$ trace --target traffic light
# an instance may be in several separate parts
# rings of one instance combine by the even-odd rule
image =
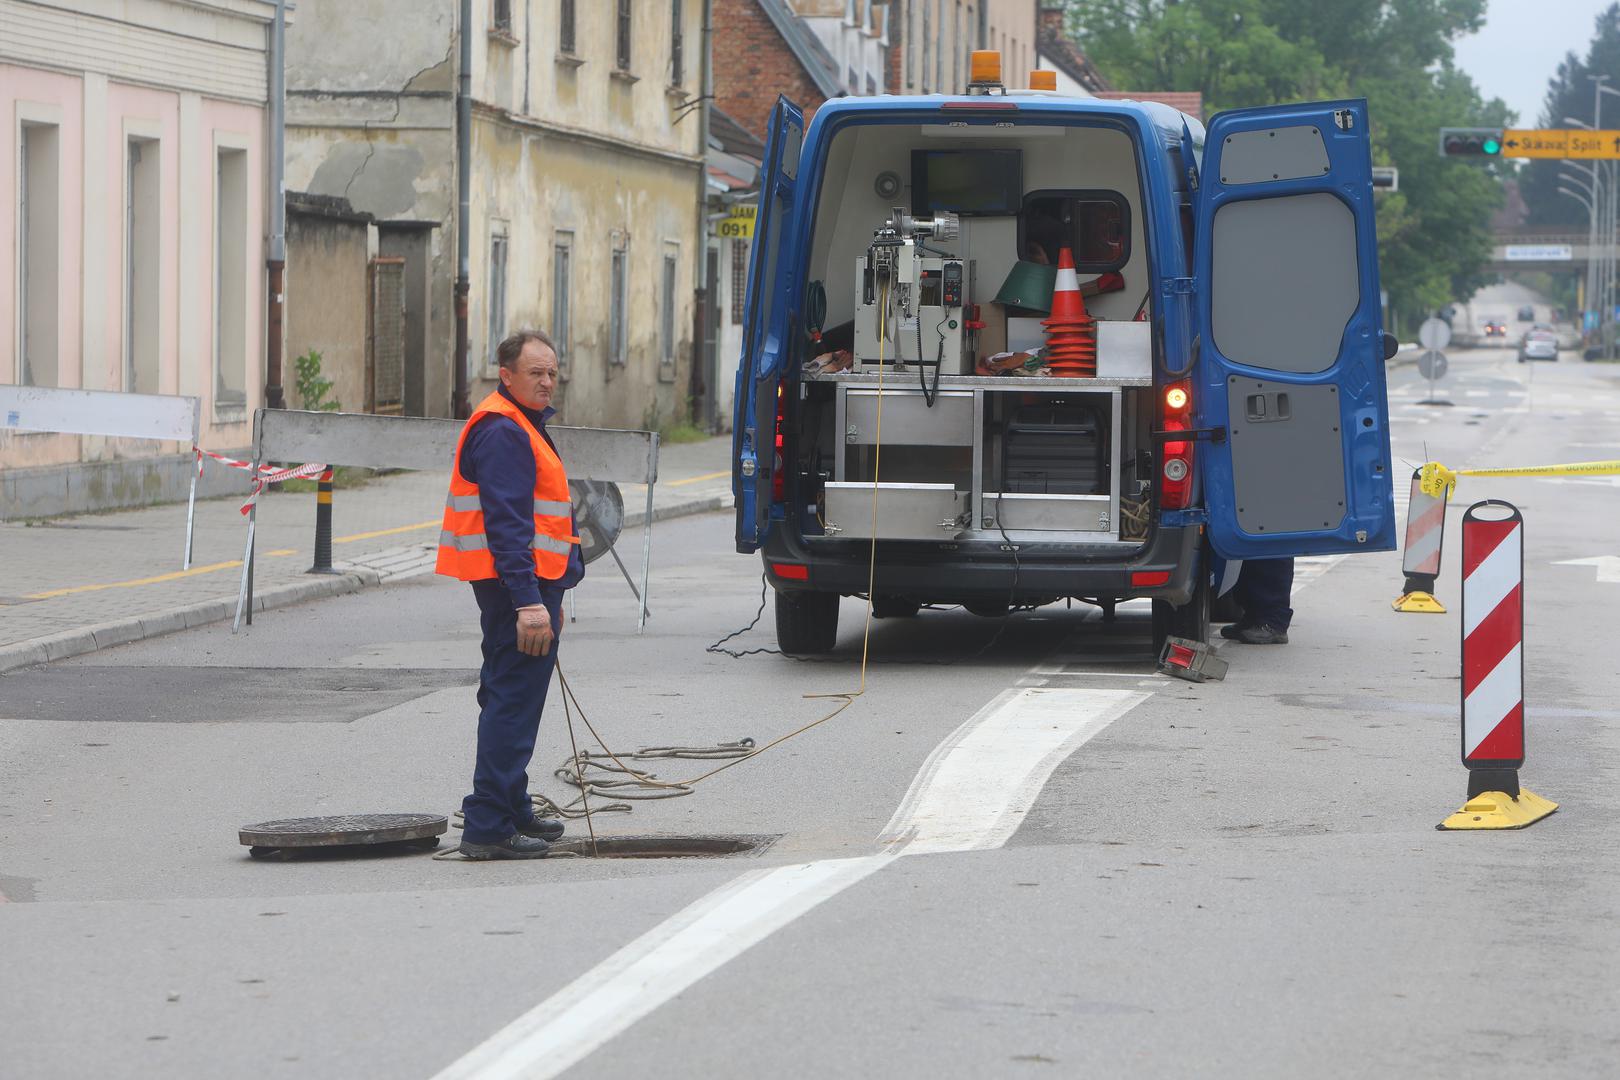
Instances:
[[[1439,152],[1441,157],[1500,157],[1503,146],[1503,129],[1491,128],[1441,128],[1439,135]]]

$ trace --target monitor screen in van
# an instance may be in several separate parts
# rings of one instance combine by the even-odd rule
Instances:
[[[919,149],[912,151],[912,216],[927,217],[938,211],[948,211],[963,215],[1013,215],[1020,211],[1022,196],[1022,151],[1017,149]]]

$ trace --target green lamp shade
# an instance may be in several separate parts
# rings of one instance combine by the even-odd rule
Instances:
[[[1057,267],[1027,261],[1019,261],[1012,268],[995,297],[993,302],[1012,308],[1019,308],[1044,314],[1050,313],[1057,272]]]

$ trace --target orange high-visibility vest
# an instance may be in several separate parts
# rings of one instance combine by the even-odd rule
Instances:
[[[537,578],[554,580],[564,576],[572,546],[581,542],[572,532],[570,492],[564,466],[554,450],[519,408],[497,392],[484,399],[467,421],[458,441],[437,555],[436,573],[468,581],[492,579],[499,577],[487,537],[478,486],[465,480],[460,469],[461,454],[469,433],[487,416],[502,415],[515,420],[528,436],[536,465],[533,553]]]

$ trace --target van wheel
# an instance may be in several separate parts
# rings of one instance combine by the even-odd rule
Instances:
[[[901,597],[881,594],[877,594],[872,597],[872,614],[877,618],[907,618],[917,616],[921,606],[918,602]]]
[[[1152,603],[1152,624],[1153,646],[1155,657],[1162,653],[1167,638],[1173,636],[1200,642],[1208,641],[1210,628],[1211,586],[1205,569],[1200,565],[1192,597],[1187,604],[1177,607],[1164,600],[1154,599]]]
[[[838,621],[839,595],[835,593],[805,592],[777,592],[775,596],[775,616],[778,645],[783,652],[790,655],[811,655],[830,652],[836,643]]]

